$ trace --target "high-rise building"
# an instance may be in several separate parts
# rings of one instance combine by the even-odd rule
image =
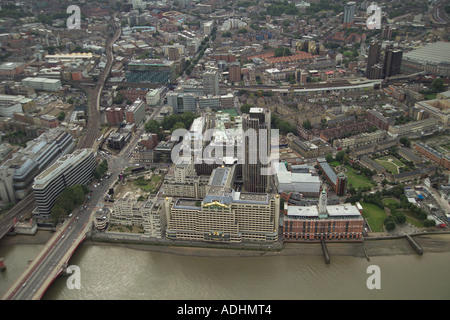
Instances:
[[[28,143],[26,148],[20,150],[10,159],[3,163],[0,167],[0,203],[6,204],[20,200],[27,196],[32,190],[32,185],[34,177],[40,173],[59,157],[73,151],[75,146],[72,136],[61,128],[56,128],[44,133],[34,140]]]
[[[113,107],[108,107],[105,112],[108,125],[109,124],[118,124],[122,123],[123,119],[123,112],[121,108]]]
[[[266,192],[269,185],[269,176],[267,171],[270,167],[271,129],[271,113],[269,109],[261,108],[251,108],[248,114],[243,115],[242,127],[244,134],[243,140],[244,145],[242,170],[244,183],[244,190],[248,192],[258,192],[256,193]]]
[[[343,173],[339,173],[337,176],[336,189],[336,193],[338,196],[342,196],[346,194],[347,186],[347,176]]]
[[[125,109],[125,114],[126,122],[129,123],[133,123],[137,125],[141,123],[144,118],[145,114],[145,108],[146,106],[144,101],[139,99],[132,104]]]
[[[209,68],[211,69],[207,69],[203,75],[203,79],[204,93],[207,95],[219,95],[219,70],[216,68]]]
[[[392,36],[392,28],[391,30],[390,26],[386,26],[383,30],[382,33],[382,37],[383,39],[390,40]]]
[[[304,85],[307,83],[308,73],[306,70],[301,69],[297,69],[295,72],[295,76],[296,80],[299,84]]]
[[[94,151],[91,149],[77,149],[72,154],[68,154],[60,158],[53,164],[46,169],[34,179],[33,190],[36,199],[37,209],[32,213],[36,216],[49,216],[58,196],[62,193],[65,188],[78,184],[87,184],[91,181],[96,164],[95,161]]]
[[[385,53],[384,62],[384,67],[383,69],[384,77],[390,77],[401,73],[401,65],[403,53],[403,51],[399,49],[395,49],[392,45],[389,45],[386,49]]]
[[[168,52],[169,60],[174,61],[178,60],[180,58],[179,49],[177,47],[171,46],[170,48],[169,46]]]
[[[350,27],[354,24],[354,20],[356,7],[356,2],[351,1],[353,2],[348,2],[344,7],[343,27],[346,28]]]
[[[366,69],[366,77],[369,79],[378,79],[382,78],[382,66],[380,67],[381,57],[381,43],[379,42],[375,42],[370,45],[368,55],[368,59]],[[380,68],[381,68],[381,77],[380,74]]]
[[[241,67],[239,62],[234,62],[229,64],[229,74],[228,78],[230,82],[240,82],[241,80]]]
[[[167,105],[171,106],[174,114],[178,113],[191,112],[196,112],[198,100],[197,96],[193,93],[181,92],[177,92],[173,91],[167,93],[166,98],[167,96]]]

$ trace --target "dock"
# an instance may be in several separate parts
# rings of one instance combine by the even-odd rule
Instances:
[[[422,255],[423,253],[423,248],[415,241],[414,240],[408,233],[406,236],[406,238],[411,245],[417,253],[417,254]]]
[[[325,263],[328,264],[330,263],[330,258],[327,247],[326,248],[326,244],[324,240],[325,239],[321,239],[322,248],[323,252],[324,260],[325,258]]]

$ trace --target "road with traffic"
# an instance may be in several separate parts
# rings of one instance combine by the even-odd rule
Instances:
[[[33,299],[40,299],[45,291],[53,280],[62,272],[63,266],[68,260],[76,248],[86,235],[86,231],[90,226],[91,212],[106,190],[108,181],[105,181],[104,187],[96,189],[92,192],[91,196],[86,205],[80,211],[76,211],[73,217],[60,226],[41,252],[20,276],[3,297],[3,299],[18,299],[22,300]],[[107,42],[107,62],[105,67],[94,90],[85,89],[90,97],[90,104],[87,129],[83,137],[78,144],[78,148],[89,148],[93,146],[98,134],[98,129],[100,122],[100,104],[99,104],[101,93],[106,80],[109,75],[114,58],[113,53],[113,46],[115,41],[120,37],[121,29],[116,20],[117,12],[110,18],[112,23],[111,27],[114,31],[113,35]],[[24,212],[24,209],[35,207],[34,195],[30,194],[2,218],[1,231],[6,233],[12,228],[8,226],[15,218],[19,219]],[[119,173],[117,172],[109,177],[109,181],[115,181]]]

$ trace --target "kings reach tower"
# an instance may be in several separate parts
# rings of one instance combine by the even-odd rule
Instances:
[[[246,192],[263,193],[267,192],[269,185],[269,179],[268,170],[270,169],[271,129],[271,114],[270,110],[263,108],[251,108],[248,114],[243,115],[242,127],[244,136],[243,139],[243,161],[242,165],[243,183],[243,187]]]

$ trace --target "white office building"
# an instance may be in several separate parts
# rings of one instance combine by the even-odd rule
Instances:
[[[203,79],[204,93],[207,95],[219,95],[219,70],[216,68],[210,68],[205,71],[203,75]]]
[[[34,177],[40,173],[59,157],[71,152],[75,149],[75,144],[71,135],[60,128],[56,128],[44,133],[34,140],[27,143],[27,147],[16,152],[12,158],[8,160],[0,166],[0,203],[6,204],[12,202],[22,199],[32,192],[32,186]]]
[[[58,91],[62,88],[62,84],[60,80],[59,79],[55,79],[36,77],[28,77],[22,80],[22,85],[31,87],[38,91],[38,90],[43,91]]]
[[[308,172],[292,172],[288,171],[284,163],[274,163],[273,168],[276,173],[274,177],[276,187],[279,193],[286,192],[293,192],[302,194],[307,197],[318,197],[320,192],[321,183],[318,175],[314,175]]]
[[[33,191],[35,196],[37,207],[34,214],[42,217],[49,216],[58,196],[68,187],[79,184],[87,185],[91,181],[96,164],[95,159],[94,149],[88,148],[86,149],[77,149],[72,154],[68,154],[60,158],[53,164],[37,176],[34,179]]]
[[[167,98],[167,105],[171,106],[174,114],[178,113],[191,112],[197,112],[197,106],[198,98],[195,94],[191,93],[173,92],[168,92],[166,96]]]

